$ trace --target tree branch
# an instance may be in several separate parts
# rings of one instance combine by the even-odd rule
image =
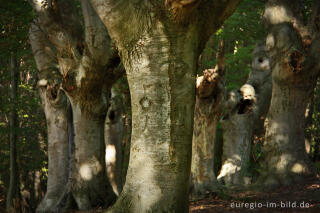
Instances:
[[[35,11],[39,17],[38,20],[39,25],[47,34],[49,39],[56,48],[58,53],[63,56],[67,55],[79,58],[82,53],[83,33],[82,35],[81,25],[78,18],[74,1],[70,0],[59,1],[55,0],[29,0],[30,3]]]
[[[81,0],[82,11],[84,19],[85,27],[85,41],[89,52],[91,57],[95,59],[96,60],[98,64],[105,65],[107,62],[106,58],[110,58],[112,53],[111,42],[105,26],[100,19],[97,14],[94,10],[89,0]]]
[[[203,76],[197,77],[196,88],[197,88],[197,92],[200,98],[206,98],[213,97],[215,100],[219,94],[220,93],[224,93],[224,88],[223,90],[224,84],[225,66],[224,45],[223,41],[220,41],[220,46],[217,55],[216,54],[217,63],[214,69],[207,69],[203,71]]]
[[[32,23],[29,30],[29,38],[32,49],[32,50],[36,63],[39,74],[39,86],[46,86],[48,82],[49,78],[52,81],[57,81],[60,77],[59,71],[57,67],[57,62],[56,58],[55,53],[50,44],[46,35],[36,23],[38,22],[35,19],[35,23]]]

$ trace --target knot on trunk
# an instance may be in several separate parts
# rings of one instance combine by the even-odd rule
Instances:
[[[152,103],[147,97],[143,97],[140,101],[141,102],[139,102],[143,110],[145,110],[145,111],[149,109]]]

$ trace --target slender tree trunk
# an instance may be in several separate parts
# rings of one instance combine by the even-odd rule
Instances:
[[[38,70],[39,81],[38,82],[39,92],[47,123],[48,147],[48,171],[47,190],[44,197],[37,208],[37,212],[56,212],[62,209],[67,194],[68,182],[70,166],[69,163],[69,133],[71,133],[71,129],[68,125],[71,119],[68,114],[68,105],[70,105],[65,94],[61,89],[61,83],[62,78],[57,69],[57,62],[54,56],[54,52],[50,46],[45,34],[36,24],[32,24],[29,33],[30,42]],[[38,23],[36,19],[34,23]]]
[[[271,91],[272,87],[271,78],[270,62],[266,51],[265,42],[257,43],[257,44],[253,52],[253,57],[251,69],[247,82],[240,90],[242,99],[236,106],[232,113],[222,121],[223,133],[223,155],[224,161],[218,180],[228,186],[238,184],[247,184],[251,183],[251,177],[249,169],[250,165],[251,147],[254,136],[262,135],[264,132],[264,119],[269,107],[271,98]]]
[[[320,44],[319,39],[319,28],[315,28],[312,34],[310,27],[303,25],[299,16],[300,12],[300,6],[299,1],[290,1],[286,0],[276,1],[270,0],[266,5],[264,17],[265,17],[268,34],[266,43],[268,52],[271,58],[272,78],[273,83],[272,90],[272,95],[270,108],[268,113],[264,149],[264,159],[263,163],[264,167],[260,181],[267,186],[275,186],[281,184],[285,185],[302,180],[303,176],[312,174],[313,170],[305,149],[305,137],[304,133],[305,123],[305,113],[307,105],[313,92],[320,69],[318,52]],[[315,16],[319,15],[319,7],[313,7],[313,13]],[[317,21],[310,19],[311,26],[318,24]]]
[[[7,195],[6,204],[6,208],[8,212],[12,212],[15,210],[15,206],[19,203],[20,194],[18,182],[17,154],[17,150],[16,146],[17,142],[17,132],[18,128],[17,113],[17,107],[16,103],[17,97],[17,90],[18,80],[19,66],[17,57],[15,53],[11,53],[10,58],[10,63],[9,67],[10,71],[10,112],[9,119],[10,131],[9,135],[10,143],[10,181],[8,190]]]
[[[68,113],[68,103],[67,98],[61,89],[47,87],[40,87],[39,91],[47,122],[48,142],[48,173],[47,190],[45,196],[37,208],[37,212],[52,212],[59,211],[66,199],[66,195],[65,192],[68,185],[69,169],[69,132],[70,130],[68,124],[69,120]]]
[[[196,102],[194,120],[193,140],[192,145],[192,164],[191,168],[192,190],[193,197],[200,197],[211,191],[217,191],[219,187],[214,170],[214,145],[216,128],[219,118],[218,113],[213,115],[210,113],[207,114],[205,109],[212,108],[213,103],[211,101],[208,103],[204,103],[209,100],[200,100],[197,96]]]
[[[203,72],[203,76],[197,77],[197,92],[195,110],[192,149],[191,177],[192,183],[191,191],[192,197],[196,199],[200,198],[209,192],[219,190],[220,186],[217,180],[214,170],[215,167],[214,162],[214,152],[216,127],[222,113],[223,104],[225,100],[225,90],[224,81],[225,67],[224,48],[222,42],[220,48],[217,54],[217,66],[213,69],[208,69]]]
[[[111,105],[110,105],[106,116],[104,134],[105,132],[105,139],[106,151],[105,158],[108,176],[109,180],[114,192],[118,196],[122,190],[122,174],[123,156],[124,146],[123,148],[124,128],[124,120],[123,116],[124,110],[122,103],[122,100],[119,93],[118,94],[113,88],[112,90]]]

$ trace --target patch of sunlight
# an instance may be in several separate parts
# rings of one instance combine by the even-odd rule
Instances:
[[[304,170],[304,166],[299,163],[295,163],[291,170],[292,172],[297,173],[302,173]]]
[[[80,169],[80,175],[82,179],[87,180],[91,180],[93,176],[92,171],[89,164],[85,164],[81,166]]]
[[[282,6],[277,6],[271,6],[265,9],[265,13],[264,15],[267,20],[272,24],[277,24],[285,22],[290,22],[291,16],[292,15],[288,14],[286,9]]]
[[[102,167],[99,162],[96,158],[92,158],[94,159],[90,159],[89,162],[88,162],[81,164],[79,171],[80,175],[80,177],[84,180],[88,181],[90,180],[102,170]]]
[[[116,161],[116,150],[115,145],[107,145],[106,148],[105,156],[105,160],[107,165],[110,164],[114,164]]]

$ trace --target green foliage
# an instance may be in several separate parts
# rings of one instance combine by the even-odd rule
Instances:
[[[204,68],[212,67],[216,64],[214,56],[218,48],[218,42],[223,39],[225,44],[226,68],[227,70],[226,77],[226,85],[229,90],[236,89],[246,82],[251,66],[252,52],[257,41],[264,39],[265,33],[262,21],[262,16],[264,8],[264,2],[257,0],[243,0],[233,15],[228,19],[226,21],[221,29],[217,31],[214,37],[214,42],[208,43],[202,54],[204,59],[200,62],[204,64]]]
[[[31,205],[36,205],[31,201],[39,198],[34,197],[35,183],[36,181],[35,174],[40,172],[40,179],[46,179],[44,168],[46,168],[47,161],[46,146],[47,148],[46,135],[46,122],[40,105],[40,101],[36,85],[37,79],[37,73],[28,39],[28,33],[30,24],[33,18],[32,9],[26,0],[13,0],[11,1],[1,1],[0,13],[0,25],[1,29],[0,34],[0,131],[0,189],[1,193],[0,200],[2,200],[9,184],[9,125],[8,118],[10,110],[10,104],[13,103],[17,109],[18,117],[18,125],[15,129],[18,135],[17,142],[17,157],[20,186],[21,191],[25,191],[29,192],[31,196],[29,201]],[[13,51],[17,57],[19,68],[18,96],[16,100],[9,100],[8,95],[10,86],[9,65],[9,57]],[[40,190],[45,190],[45,188],[40,186]],[[0,202],[0,206],[4,204]]]

